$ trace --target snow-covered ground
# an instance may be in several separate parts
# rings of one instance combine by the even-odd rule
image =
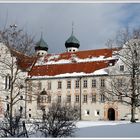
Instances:
[[[76,130],[75,135],[74,137],[87,138],[105,138],[111,137],[112,138],[140,138],[140,122],[135,123],[131,123],[128,121],[100,121],[96,122],[88,121],[80,121],[82,122],[78,122],[77,125],[79,129]]]
[[[140,121],[139,121],[136,123],[131,123],[128,121],[80,121],[76,124],[77,126],[77,128],[74,133],[72,138],[84,138],[84,139],[88,138],[92,138],[96,139],[96,138],[100,139],[105,138],[111,138],[111,140],[114,139],[119,138],[123,138],[127,139],[128,138],[133,140],[135,138],[140,139]],[[35,138],[39,139],[44,137],[43,136],[40,131],[33,133],[28,136],[31,138]],[[34,125],[31,124],[26,124],[28,132],[30,129],[32,133],[34,128],[35,127],[30,127]]]
[[[123,124],[127,124],[131,122],[127,121],[80,121],[77,123],[77,127],[80,128],[87,127],[96,126],[109,125],[114,125]]]
[[[75,130],[75,134],[73,134],[73,138],[106,138],[133,138],[140,138],[140,121],[136,123],[131,123],[128,121],[95,121],[79,121],[77,124],[78,129]],[[35,134],[29,137],[35,138],[39,138],[42,137],[40,132]]]

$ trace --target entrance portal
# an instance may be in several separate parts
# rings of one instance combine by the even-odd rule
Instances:
[[[114,119],[115,121],[115,110],[113,108],[109,108],[108,111],[108,119],[113,121]]]

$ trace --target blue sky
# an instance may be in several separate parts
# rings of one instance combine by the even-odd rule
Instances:
[[[126,27],[135,28],[140,26],[140,3],[111,3],[113,4],[105,3],[48,3],[41,3],[43,4],[35,3],[22,3],[18,4],[14,3],[10,4],[11,3],[0,3],[0,27],[3,27],[6,21],[8,27],[8,25],[16,23],[20,28],[24,28],[24,30],[33,35],[35,35],[35,39],[39,41],[41,31],[43,31],[44,40],[48,43],[49,47],[49,53],[55,53],[64,52],[65,48],[64,44],[68,37],[70,36],[72,27],[72,21],[74,21],[74,33],[77,38],[80,42],[80,50],[104,48],[106,43],[108,39],[115,37],[117,31]]]

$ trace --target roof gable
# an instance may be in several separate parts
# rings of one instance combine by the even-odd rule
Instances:
[[[37,57],[35,56],[30,57],[32,56],[28,56],[14,49],[10,49],[11,54],[15,57],[16,57],[17,61],[17,64],[20,69],[24,71],[26,71],[37,61]]]

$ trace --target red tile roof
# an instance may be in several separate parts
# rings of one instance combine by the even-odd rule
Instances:
[[[18,58],[17,65],[18,63],[19,68],[23,70],[24,71],[28,71],[29,69],[30,68],[31,68],[36,61],[37,58],[35,57],[27,57],[23,56],[23,57]]]
[[[28,56],[14,49],[10,49],[11,53],[17,58],[17,63],[18,67],[24,71],[26,71],[36,62],[37,58],[38,57],[34,56],[30,57],[32,56]]]
[[[94,57],[105,56],[105,58],[110,57],[112,57],[113,50],[114,51],[118,50],[114,48],[114,49],[105,48],[105,49],[90,50],[81,51],[75,52],[73,52],[69,53],[71,52],[66,52],[61,54],[57,54],[59,55],[59,58],[51,59],[53,61],[58,61],[64,59],[68,60],[69,59],[74,55],[79,58],[82,59]],[[45,57],[45,61],[47,62],[49,57],[53,55],[49,54]]]
[[[32,77],[33,76],[53,76],[61,74],[72,73],[76,72],[77,73],[83,72],[86,73],[92,73],[97,70],[105,68],[109,66],[109,63],[112,63],[114,66],[114,64],[116,60],[115,59],[113,60],[106,60],[102,61],[86,62],[76,63],[58,64],[40,65],[33,66],[31,70],[28,74],[28,75]],[[81,51],[73,53],[64,53],[60,54],[60,57],[58,58],[53,59],[53,61],[58,61],[62,59],[66,59],[67,60],[71,59],[72,55],[73,54],[74,54],[79,58],[81,59],[93,57],[105,56],[105,58],[110,57],[112,57],[112,53],[117,49],[98,49],[100,50],[95,50]],[[50,55],[51,56],[50,54],[46,56],[45,59],[46,62],[49,61],[48,59]]]
[[[73,73],[75,72],[77,73],[82,72],[87,73],[91,73],[95,71],[100,69],[105,68],[109,65],[109,61],[100,61],[98,62],[94,62],[78,63],[65,64],[53,65],[38,66],[34,66],[30,72],[28,73],[31,77],[34,76],[53,76],[61,74],[69,73]]]

